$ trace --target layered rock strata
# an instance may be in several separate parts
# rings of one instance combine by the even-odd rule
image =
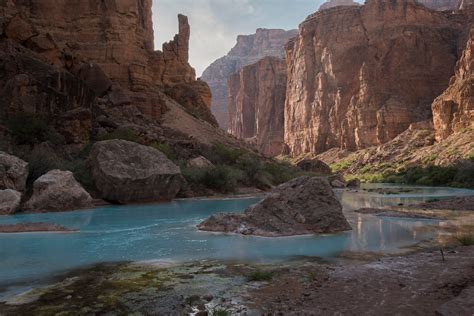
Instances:
[[[327,1],[321,5],[319,9],[320,11],[328,9],[335,7],[342,6],[357,6],[360,4],[351,0],[329,0]]]
[[[188,62],[190,28],[187,17],[179,15],[179,31],[173,40],[163,45],[163,51],[154,51],[151,11],[152,0],[144,0],[76,1],[72,3],[66,0],[9,1],[0,3],[0,12],[2,16],[2,34],[8,41],[2,41],[2,54],[0,58],[7,75],[2,77],[0,83],[14,93],[2,101],[0,109],[2,114],[11,113],[13,109],[58,115],[77,108],[90,109],[91,105],[99,98],[109,106],[121,106],[129,104],[136,106],[149,118],[159,119],[166,110],[165,102],[158,90],[166,90],[178,84],[192,84],[188,89],[194,90],[195,72]],[[213,117],[204,102],[200,102],[207,117]],[[199,94],[204,90],[205,98],[209,98],[208,91],[200,86],[195,92]]]
[[[433,117],[436,139],[439,141],[445,139],[454,133],[463,131],[465,129],[469,129],[474,130],[474,28],[472,28],[470,34],[466,47],[459,62],[458,62],[455,75],[451,80],[449,86],[445,92],[435,100],[432,106],[433,113]]]
[[[228,54],[212,63],[204,72],[201,78],[209,84],[212,92],[212,111],[222,129],[228,130],[230,123],[230,119],[228,111],[228,80],[229,76],[237,72],[243,67],[257,62],[261,59],[268,56],[283,58],[285,54],[284,50],[284,46],[286,42],[297,34],[296,30],[287,31],[276,29],[257,29],[256,33],[251,35],[239,35],[237,39],[237,43]]]
[[[379,0],[367,0],[364,6],[338,7],[315,13],[300,25],[298,36],[287,44],[288,81],[285,111],[285,142],[293,156],[309,152],[320,153],[334,147],[354,150],[382,144],[392,139],[408,128],[411,123],[431,118],[431,103],[447,87],[459,54],[461,40],[471,22],[469,12],[448,13],[432,11],[412,0],[383,1]]]
[[[230,133],[240,138],[255,138],[256,145],[260,153],[268,157],[272,157],[281,154],[284,148],[284,109],[286,94],[286,64],[284,60],[274,57],[267,57],[254,64],[243,67],[239,72],[231,76],[228,83],[229,89],[229,105],[230,125],[229,129]]]

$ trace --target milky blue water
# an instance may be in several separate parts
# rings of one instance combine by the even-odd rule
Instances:
[[[435,231],[418,231],[417,227],[440,224],[436,221],[395,218],[382,218],[369,215],[356,214],[352,210],[362,207],[377,207],[453,196],[474,195],[474,191],[443,188],[417,188],[412,192],[395,195],[383,195],[360,190],[356,192],[337,192],[343,204],[345,215],[353,227],[352,231],[332,235],[277,238],[267,238],[198,232],[196,225],[211,215],[220,212],[241,212],[248,206],[260,200],[259,198],[216,200],[185,200],[162,204],[101,207],[96,209],[62,213],[26,214],[11,216],[0,216],[0,224],[7,224],[27,222],[45,222],[58,224],[80,230],[73,233],[48,233],[0,234],[0,296],[21,284],[33,284],[53,275],[73,269],[103,262],[152,260],[159,259],[177,261],[188,261],[206,259],[216,259],[261,262],[269,262],[288,259],[297,256],[315,256],[330,258],[348,250],[357,251],[398,252],[403,248],[435,236]],[[382,187],[374,184],[367,187]]]

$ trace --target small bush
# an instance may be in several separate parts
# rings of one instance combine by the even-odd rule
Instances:
[[[173,150],[169,144],[163,143],[159,143],[155,142],[150,145],[150,147],[152,147],[158,150],[167,156],[168,159],[172,160],[176,160],[176,156]]]
[[[118,129],[114,131],[98,137],[99,142],[100,141],[117,139],[119,140],[123,140],[135,142],[138,142],[139,138],[138,136],[133,130],[129,129]]]
[[[182,170],[183,175],[187,181],[187,182],[196,187],[202,187],[214,190],[223,193],[235,192],[238,184],[243,177],[242,173],[238,170],[229,166],[219,166],[206,168],[184,167]]]
[[[209,157],[208,159],[215,164],[235,165],[240,157],[249,152],[243,149],[228,147],[225,145],[219,143],[214,146],[213,151],[213,157]]]
[[[465,246],[470,246],[474,245],[474,233],[470,233],[472,234],[460,234],[456,235],[455,239],[462,245]]]
[[[6,122],[6,124],[10,131],[16,143],[20,145],[25,144],[31,144],[29,145],[40,143],[48,140],[48,136],[50,132],[49,126],[44,117],[40,115],[33,113],[29,113],[23,112],[9,118]]]
[[[231,312],[227,309],[223,307],[217,306],[216,306],[210,311],[210,315],[213,316],[230,316],[231,314]]]
[[[273,272],[269,271],[260,270],[256,270],[248,275],[247,280],[250,282],[254,282],[271,281],[273,277]]]
[[[45,149],[38,149],[33,151],[28,158],[28,164],[29,171],[27,181],[27,186],[30,188],[34,181],[51,170],[60,168],[61,162],[59,158],[52,151]]]
[[[278,185],[289,181],[303,174],[299,169],[293,166],[288,163],[280,162],[269,162],[265,164],[264,170],[267,173],[271,183],[274,185]]]
[[[74,177],[86,190],[90,192],[94,190],[93,178],[89,167],[86,160],[81,159],[77,159],[77,160],[66,162],[62,165],[60,169],[65,170],[71,171],[74,175]]]

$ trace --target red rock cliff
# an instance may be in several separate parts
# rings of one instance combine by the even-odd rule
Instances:
[[[293,155],[309,152],[319,153],[334,147],[354,150],[384,143],[392,139],[409,127],[411,123],[424,120],[431,116],[431,102],[447,87],[460,51],[458,39],[466,28],[469,18],[461,13],[454,14],[432,11],[412,0],[396,0],[392,1],[368,0],[364,6],[332,8],[312,15],[300,25],[298,37],[287,45],[288,81],[285,111],[285,141]]]
[[[173,40],[163,45],[163,51],[154,51],[154,42],[152,19],[152,0],[92,0],[88,1],[72,0],[34,0],[29,1],[11,0],[0,1],[1,25],[6,38],[40,55],[45,63],[59,67],[83,80],[95,93],[98,98],[112,91],[111,105],[116,106],[126,103],[136,105],[146,116],[157,119],[167,110],[159,91],[172,91],[172,95],[179,96],[190,94],[194,95],[193,107],[200,107],[198,113],[205,112],[203,119],[216,123],[209,110],[209,89],[200,82],[195,81],[195,72],[188,62],[190,27],[186,16],[179,15],[179,31]]]
[[[282,153],[284,144],[283,136],[284,120],[284,109],[286,89],[286,61],[275,57],[267,57],[254,64],[243,67],[238,73],[232,75],[229,79],[229,113],[231,120],[229,129],[232,134],[240,138],[254,138],[258,149],[262,154],[268,157],[276,156]]]
[[[244,36],[242,35],[238,36],[236,46],[225,56],[212,63],[204,72],[201,79],[205,81],[210,85],[212,92],[212,111],[221,127],[226,130],[229,128],[228,98],[228,92],[227,81],[229,76],[237,72],[243,67],[254,63],[267,56],[272,56],[282,58],[285,56],[284,47],[285,43],[291,38],[297,34],[296,30],[288,31],[273,29],[258,29],[255,34]]]
[[[449,87],[442,95],[435,100],[432,107],[433,111],[433,118],[436,135],[436,139],[439,141],[446,138],[455,132],[460,132],[464,129],[469,128],[474,129],[474,27],[471,31],[466,47],[463,53],[462,57],[458,63],[455,76],[451,80]]]

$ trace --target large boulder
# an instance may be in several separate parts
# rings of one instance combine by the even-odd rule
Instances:
[[[21,201],[21,193],[17,191],[9,189],[5,190],[0,190],[0,215],[9,215],[14,213],[19,209]]]
[[[148,202],[166,200],[170,200],[174,198],[184,185],[185,181],[181,174],[180,168],[171,161],[160,151],[151,147],[145,146],[132,142],[121,140],[110,140],[106,141],[97,142],[93,147],[90,154],[90,161],[92,176],[96,187],[102,198],[108,201],[119,203]]]
[[[318,159],[305,159],[297,163],[297,166],[302,170],[308,172],[312,172],[320,174],[331,174],[332,172],[331,168],[328,165],[322,161]]]
[[[28,175],[28,164],[24,161],[14,156],[7,154],[3,152],[0,152],[0,190],[10,189],[18,191],[24,191]]]
[[[350,226],[342,212],[342,206],[336,198],[331,186],[326,179],[317,177],[300,177],[279,186],[272,191],[270,195],[260,202],[248,208],[244,214],[219,214],[211,217],[197,226],[199,229],[205,231],[237,233],[247,235],[255,235],[272,237],[297,235],[331,233],[350,230]]]
[[[71,171],[52,170],[47,173],[36,180],[33,185],[33,194],[29,201],[24,205],[23,209],[26,211],[64,211],[92,207],[92,198],[89,194],[75,179]]]

